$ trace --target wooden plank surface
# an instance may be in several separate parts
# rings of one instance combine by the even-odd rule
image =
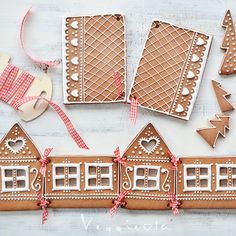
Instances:
[[[124,13],[126,17],[127,31],[127,41],[128,89],[133,77],[148,29],[153,18],[162,19],[176,24],[206,32],[214,36],[212,47],[197,101],[190,120],[186,122],[141,109],[139,111],[138,120],[135,126],[131,125],[128,119],[129,106],[122,104],[64,106],[62,92],[62,77],[61,68],[48,71],[53,80],[54,91],[53,100],[62,106],[69,115],[76,127],[92,149],[87,154],[111,154],[118,144],[123,151],[139,130],[150,120],[160,132],[173,152],[177,155],[185,156],[190,155],[235,155],[236,125],[235,127],[236,113],[232,112],[231,129],[224,140],[220,139],[217,147],[213,150],[196,134],[196,128],[207,126],[207,119],[212,118],[216,112],[220,112],[211,84],[211,79],[219,80],[225,88],[230,90],[232,94],[231,101],[236,104],[236,75],[225,78],[218,75],[218,70],[224,53],[220,49],[221,40],[223,39],[224,31],[221,25],[226,9],[231,9],[236,24],[236,3],[232,0],[193,0],[189,1],[175,0],[82,0],[35,0],[33,11],[29,22],[26,27],[26,39],[27,49],[36,57],[47,59],[53,59],[61,57],[61,17],[67,15],[81,15],[105,13]],[[41,222],[41,212],[0,212],[0,234],[5,236],[18,234],[26,236],[69,235],[177,235],[187,234],[192,235],[233,235],[236,228],[235,220],[236,211],[230,210],[189,210],[181,211],[180,216],[173,217],[170,211],[134,211],[122,210],[114,217],[110,217],[107,209],[49,209],[49,221],[42,227]],[[20,46],[19,35],[19,28],[21,19],[26,10],[32,5],[32,1],[26,0],[22,1],[11,0],[1,1],[0,12],[0,52],[9,53],[12,58],[12,63],[34,74],[42,74],[25,56]],[[53,155],[66,154],[82,154],[87,152],[79,150],[68,134],[65,127],[50,108],[46,113],[36,120],[29,123],[20,122],[34,140],[40,151],[49,146],[55,147]],[[0,107],[0,136],[4,135],[15,122],[19,121],[19,116],[12,108],[1,102]]]

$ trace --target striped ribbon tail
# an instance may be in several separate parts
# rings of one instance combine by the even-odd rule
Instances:
[[[78,134],[69,118],[68,117],[62,109],[56,104],[50,100],[47,99],[43,97],[37,96],[30,96],[21,99],[14,104],[13,103],[13,108],[17,110],[19,110],[22,105],[33,100],[42,99],[49,103],[49,104],[56,112],[64,123],[67,128],[67,129],[71,136],[80,148],[86,149],[90,149],[88,147],[79,134]]]
[[[138,104],[138,99],[134,97],[131,99],[130,110],[130,118],[131,122],[135,123],[137,118]]]
[[[170,201],[170,206],[174,215],[180,214],[179,213],[179,209],[178,209],[180,205],[180,202],[176,199],[176,195],[173,193],[169,192],[168,195],[168,197]]]
[[[129,191],[124,191],[120,193],[116,200],[114,200],[114,206],[110,209],[110,213],[112,216],[116,214],[117,210],[119,207],[124,205],[125,204],[124,199],[127,195],[128,195]]]
[[[41,164],[40,173],[45,177],[46,172],[46,168],[48,161],[48,157],[51,152],[53,149],[54,148],[46,148],[44,152],[44,154],[41,158],[40,160]]]
[[[113,75],[115,80],[116,85],[119,98],[120,97],[122,97],[123,93],[122,87],[121,78],[119,73],[115,71]]]

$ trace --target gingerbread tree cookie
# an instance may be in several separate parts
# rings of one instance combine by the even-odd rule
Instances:
[[[234,110],[234,109],[233,105],[229,102],[227,98],[231,95],[231,94],[226,91],[222,88],[221,89],[221,84],[218,82],[214,80],[212,80],[212,84],[217,98],[218,103],[222,112],[226,112],[229,111]]]
[[[227,10],[227,11],[224,18],[222,26],[227,29],[226,30],[225,35],[223,40],[221,48],[225,50],[226,50],[221,66],[219,73],[220,74],[227,75],[231,74],[236,73],[236,63],[235,65],[236,59],[236,44],[235,31],[233,21],[230,10]]]
[[[228,116],[220,115],[216,115],[216,119],[209,120],[212,125],[212,127],[207,128],[197,129],[197,131],[202,138],[204,138],[207,143],[214,148],[216,146],[216,142],[219,136],[220,135],[224,137],[227,129],[229,130],[229,123],[230,117]]]

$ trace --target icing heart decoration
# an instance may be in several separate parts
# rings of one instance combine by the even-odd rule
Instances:
[[[184,110],[182,105],[180,104],[178,104],[176,110],[175,111],[179,113],[183,112]]]
[[[75,73],[71,75],[71,79],[74,81],[78,81],[78,73]]]
[[[192,57],[191,61],[194,62],[195,62],[199,61],[199,57],[195,54],[193,54]]]
[[[188,71],[187,78],[190,79],[194,78],[195,76],[195,75],[192,71]]]
[[[73,97],[79,97],[79,94],[78,89],[76,89],[72,91],[71,94]]]
[[[74,21],[71,23],[71,27],[75,29],[78,29],[78,21]]]
[[[155,151],[155,149],[159,146],[160,142],[160,139],[156,137],[150,137],[148,138],[140,138],[139,143],[139,145],[144,152],[148,154],[150,154]]]
[[[196,45],[201,46],[205,44],[204,40],[202,38],[198,38],[196,44]]]
[[[7,139],[5,142],[5,144],[6,148],[14,154],[16,154],[22,151],[24,148],[26,144],[26,140],[22,137],[18,137],[14,139]]]
[[[188,88],[184,87],[182,93],[183,96],[187,96],[190,92],[189,92]]]
[[[72,64],[77,65],[78,65],[78,57],[75,57],[71,59]]]
[[[71,44],[76,47],[78,46],[78,40],[79,39],[75,38],[71,40]]]

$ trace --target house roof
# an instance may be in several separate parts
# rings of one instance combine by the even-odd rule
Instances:
[[[0,143],[0,159],[36,159],[41,156],[40,153],[36,147],[31,139],[18,122],[17,122],[3,138]]]
[[[140,158],[159,159],[164,158],[164,159],[168,157],[167,152],[169,149],[165,142],[159,133],[151,123],[148,123],[138,134],[132,141],[124,153],[124,157],[125,156],[129,158]]]

